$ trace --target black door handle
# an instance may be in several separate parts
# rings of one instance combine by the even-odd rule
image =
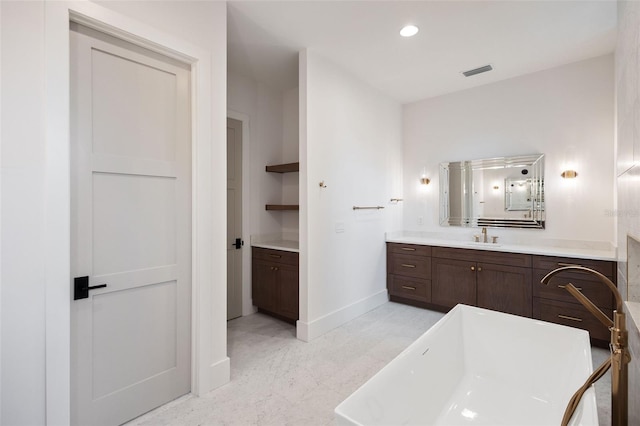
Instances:
[[[241,238],[236,238],[235,241],[235,243],[231,245],[235,246],[236,249],[241,249],[241,248],[244,243]]]
[[[89,290],[92,290],[107,287],[107,284],[102,284],[94,286],[89,286],[89,276],[85,276],[81,277],[74,277],[74,300],[76,300],[88,298],[89,294]]]

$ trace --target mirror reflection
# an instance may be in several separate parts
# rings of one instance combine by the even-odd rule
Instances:
[[[481,226],[519,228],[545,228],[544,191],[544,154],[531,155],[451,162],[440,164],[440,224],[444,226]]]

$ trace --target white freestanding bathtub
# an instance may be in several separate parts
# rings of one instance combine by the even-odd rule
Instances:
[[[435,325],[338,406],[335,410],[338,425],[536,425],[559,426],[566,406],[573,393],[583,384],[593,370],[588,332],[563,326],[464,305],[457,305]],[[572,425],[598,425],[595,393],[592,386],[585,394],[572,420]]]

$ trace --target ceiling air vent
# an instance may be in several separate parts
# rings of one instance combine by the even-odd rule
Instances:
[[[481,67],[474,69],[462,72],[462,73],[465,77],[469,77],[478,74],[486,72],[493,70],[492,66],[490,65],[486,65]]]

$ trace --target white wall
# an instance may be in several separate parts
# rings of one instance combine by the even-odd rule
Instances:
[[[280,232],[282,225],[282,218],[275,212],[265,211],[265,204],[277,204],[281,202],[282,194],[281,174],[265,173],[265,165],[282,163],[283,114],[283,97],[281,92],[262,83],[229,71],[227,84],[228,92],[227,106],[229,110],[248,115],[251,129],[249,145],[242,148],[248,150],[249,158],[249,179],[250,202],[249,206],[243,206],[243,211],[250,213],[251,234],[268,234]]]
[[[300,116],[301,206],[300,229],[301,251],[300,284],[301,310],[298,325],[298,338],[309,340],[387,301],[386,282],[385,231],[400,226],[399,206],[389,204],[389,199],[398,196],[402,186],[401,121],[402,110],[399,104],[349,74],[312,51],[302,51],[300,57]],[[384,210],[353,211],[353,205],[366,206],[384,205]],[[327,188],[319,188],[319,181],[325,181]]]
[[[44,147],[44,27],[44,2],[2,2],[1,31],[2,75],[2,122],[1,193],[2,201],[1,244],[1,340],[1,424],[22,425],[45,424],[45,272],[44,268],[45,252],[43,237],[45,184],[44,177],[45,152]]]
[[[492,232],[506,238],[518,236],[608,242],[614,243],[614,219],[610,213],[614,204],[613,190],[614,98],[613,55],[608,55],[410,104],[404,105],[404,229],[414,231],[443,231],[473,234],[472,230],[439,227],[438,192],[438,166],[440,162],[537,153],[545,154],[545,194],[547,213],[547,226],[545,230],[503,230]],[[572,183],[559,177],[568,162],[573,162],[579,176]],[[428,188],[420,188],[418,181],[424,168],[432,181]],[[423,217],[423,225],[418,225],[418,217]]]
[[[622,295],[630,304],[624,309],[627,313],[627,326],[629,330],[629,347],[631,351],[632,360],[629,366],[629,391],[630,401],[637,401],[637,397],[640,393],[640,364],[638,360],[640,355],[640,323],[637,316],[631,316],[629,306],[634,306],[636,313],[640,302],[640,282],[638,278],[637,259],[629,262],[627,242],[628,235],[640,241],[640,85],[638,78],[640,67],[638,62],[640,27],[640,2],[618,1],[618,32],[615,59],[617,147],[616,162],[617,186],[617,208],[616,212],[617,226],[618,260],[617,285]],[[628,412],[630,425],[640,424],[640,404],[630,402]]]
[[[45,147],[44,83],[47,71],[45,65],[45,51],[44,2],[6,2],[2,3],[2,200],[2,232],[1,361],[1,424],[45,424],[48,409],[59,410],[64,417],[65,407],[52,407],[57,402],[49,399],[45,408],[45,385],[45,360],[45,339],[55,342],[56,336],[45,336],[45,290],[46,263],[44,233],[46,192],[45,165],[48,157]],[[215,200],[224,197],[225,162],[226,72],[226,4],[215,2],[105,2],[103,6],[140,21],[210,52],[212,61],[211,111],[212,141],[210,148],[214,162],[210,164],[212,177],[208,190]],[[225,377],[215,377],[214,367],[226,360],[226,320],[224,308],[226,285],[224,273],[211,289],[209,352],[204,362],[212,368],[208,383],[215,383]],[[215,209],[221,216],[209,218],[214,224],[211,231],[213,257],[209,265],[214,270],[225,270],[226,211]]]
[[[618,194],[616,215],[617,219],[618,263],[618,286],[626,299],[635,302],[640,302],[640,285],[627,282],[627,235],[640,239],[640,101],[638,75],[640,67],[637,61],[640,45],[638,41],[640,20],[640,3],[622,1],[618,3],[619,28],[615,59],[616,64],[617,142],[616,173]],[[640,408],[637,413],[640,419]]]
[[[283,163],[295,162],[299,161],[299,92],[298,87],[287,90],[283,93],[283,134],[282,157]],[[282,175],[282,204],[299,204],[299,173],[288,173]],[[282,214],[282,228],[285,233],[290,233],[297,234],[299,229],[299,213],[295,211],[283,211]]]

